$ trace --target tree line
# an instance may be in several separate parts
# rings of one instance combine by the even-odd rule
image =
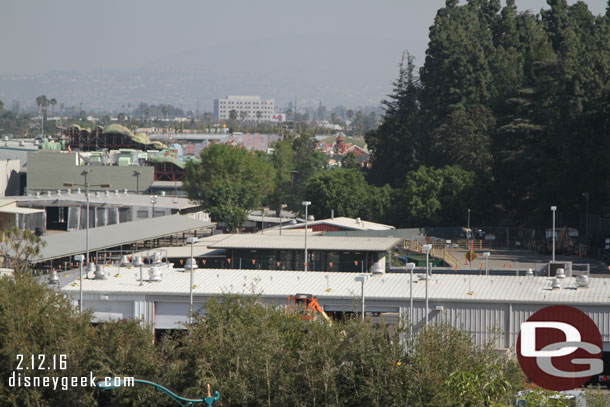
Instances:
[[[549,7],[536,15],[518,11],[513,0],[502,7],[499,0],[469,0],[462,6],[455,0],[447,0],[445,6],[438,11],[429,33],[429,41],[424,64],[418,72],[412,55],[404,53],[392,94],[384,101],[385,113],[378,129],[367,134],[366,139],[371,155],[370,183],[380,186],[387,184],[402,192],[405,218],[417,223],[433,224],[442,223],[463,224],[464,212],[457,210],[460,205],[473,208],[480,220],[500,224],[535,224],[548,217],[549,207],[554,203],[564,210],[585,211],[585,191],[591,195],[590,210],[607,215],[610,211],[610,190],[605,180],[610,174],[608,159],[610,124],[610,3],[606,15],[594,16],[583,1],[568,6],[565,0],[548,0]]]

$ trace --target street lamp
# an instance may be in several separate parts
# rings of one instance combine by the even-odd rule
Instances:
[[[355,281],[360,282],[361,284],[361,317],[363,321],[365,318],[365,300],[364,287],[364,283],[371,277],[367,274],[362,274],[355,277]]]
[[[425,296],[425,306],[426,310],[425,321],[426,327],[428,324],[429,303],[428,294],[428,282],[430,274],[429,271],[429,255],[432,248],[432,244],[426,244],[422,246],[422,248],[426,253],[426,273]]]
[[[85,177],[85,184],[67,183],[62,183],[66,187],[81,186],[85,186],[86,202],[86,260],[88,265],[90,260],[89,257],[89,203],[90,205],[89,196],[89,187],[94,186],[94,187],[109,188],[111,187],[111,184],[100,184],[92,185],[88,183],[88,175],[94,170],[92,169],[82,170],[81,175]]]
[[[553,215],[552,226],[552,261],[555,262],[555,218],[557,207],[558,206],[551,206],[551,210]]]
[[[190,325],[192,323],[193,303],[193,296],[194,274],[194,269],[197,267],[194,261],[193,254],[193,250],[194,244],[198,241],[197,237],[188,237],[187,241],[191,246],[191,250],[190,263],[187,263],[187,266],[190,270],[190,293],[189,312],[189,316],[188,320]]]
[[[415,268],[415,263],[408,263],[407,262],[406,267],[410,272],[410,304],[409,313],[410,323],[412,327],[414,317],[413,312],[413,295],[412,291],[413,285],[413,271]]]
[[[305,224],[304,245],[304,269],[306,272],[308,268],[307,247],[307,231],[308,225],[307,227],[308,221],[308,206],[312,204],[311,203],[310,201],[303,201],[302,204],[305,208]]]
[[[136,178],[136,194],[139,194],[139,176],[142,174],[141,171],[136,171],[138,170],[134,171],[133,176],[137,177]]]
[[[589,211],[589,203],[590,193],[586,192],[582,193],[582,195],[585,199],[586,203],[585,222],[585,236],[587,240],[587,245],[590,232]]]
[[[79,262],[80,266],[79,265],[80,273],[80,294],[79,311],[82,315],[83,307],[83,262],[85,258],[83,254],[74,256],[74,260]]]
[[[156,217],[155,216],[154,210],[155,208],[155,204],[158,203],[157,196],[158,195],[151,195],[150,200],[151,200],[152,208],[152,218]]]
[[[488,259],[490,255],[490,252],[485,252],[484,251],[483,256],[485,259],[485,272],[487,276],[488,274]]]

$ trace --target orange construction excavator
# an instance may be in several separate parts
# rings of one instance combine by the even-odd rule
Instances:
[[[300,315],[301,318],[307,320],[316,320],[320,314],[328,323],[332,325],[332,321],[319,304],[316,297],[314,297],[310,294],[296,294],[293,296],[288,297],[287,312],[290,315]]]

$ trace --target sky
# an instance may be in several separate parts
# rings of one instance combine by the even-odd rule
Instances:
[[[397,66],[404,49],[416,56],[416,64],[423,64],[429,28],[438,9],[444,5],[444,0],[319,0],[297,1],[261,0],[175,0],[171,1],[149,0],[3,0],[0,15],[0,75],[15,74],[35,74],[58,70],[98,71],[109,70],[216,70],[223,71],[258,70],[263,72],[276,66],[285,66],[323,86],[325,80],[337,80],[340,75],[325,75],[324,64],[329,70],[346,71],[365,87],[391,83],[397,74]],[[546,4],[543,0],[516,0],[519,10],[530,9],[536,14]],[[606,0],[585,1],[594,14],[603,14],[606,7]],[[308,60],[300,71],[300,61]]]

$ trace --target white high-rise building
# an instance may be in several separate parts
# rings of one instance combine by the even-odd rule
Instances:
[[[274,112],[274,99],[262,99],[258,96],[228,96],[226,99],[214,99],[214,117],[217,119],[229,119],[231,110],[235,110],[238,120],[270,121]]]

